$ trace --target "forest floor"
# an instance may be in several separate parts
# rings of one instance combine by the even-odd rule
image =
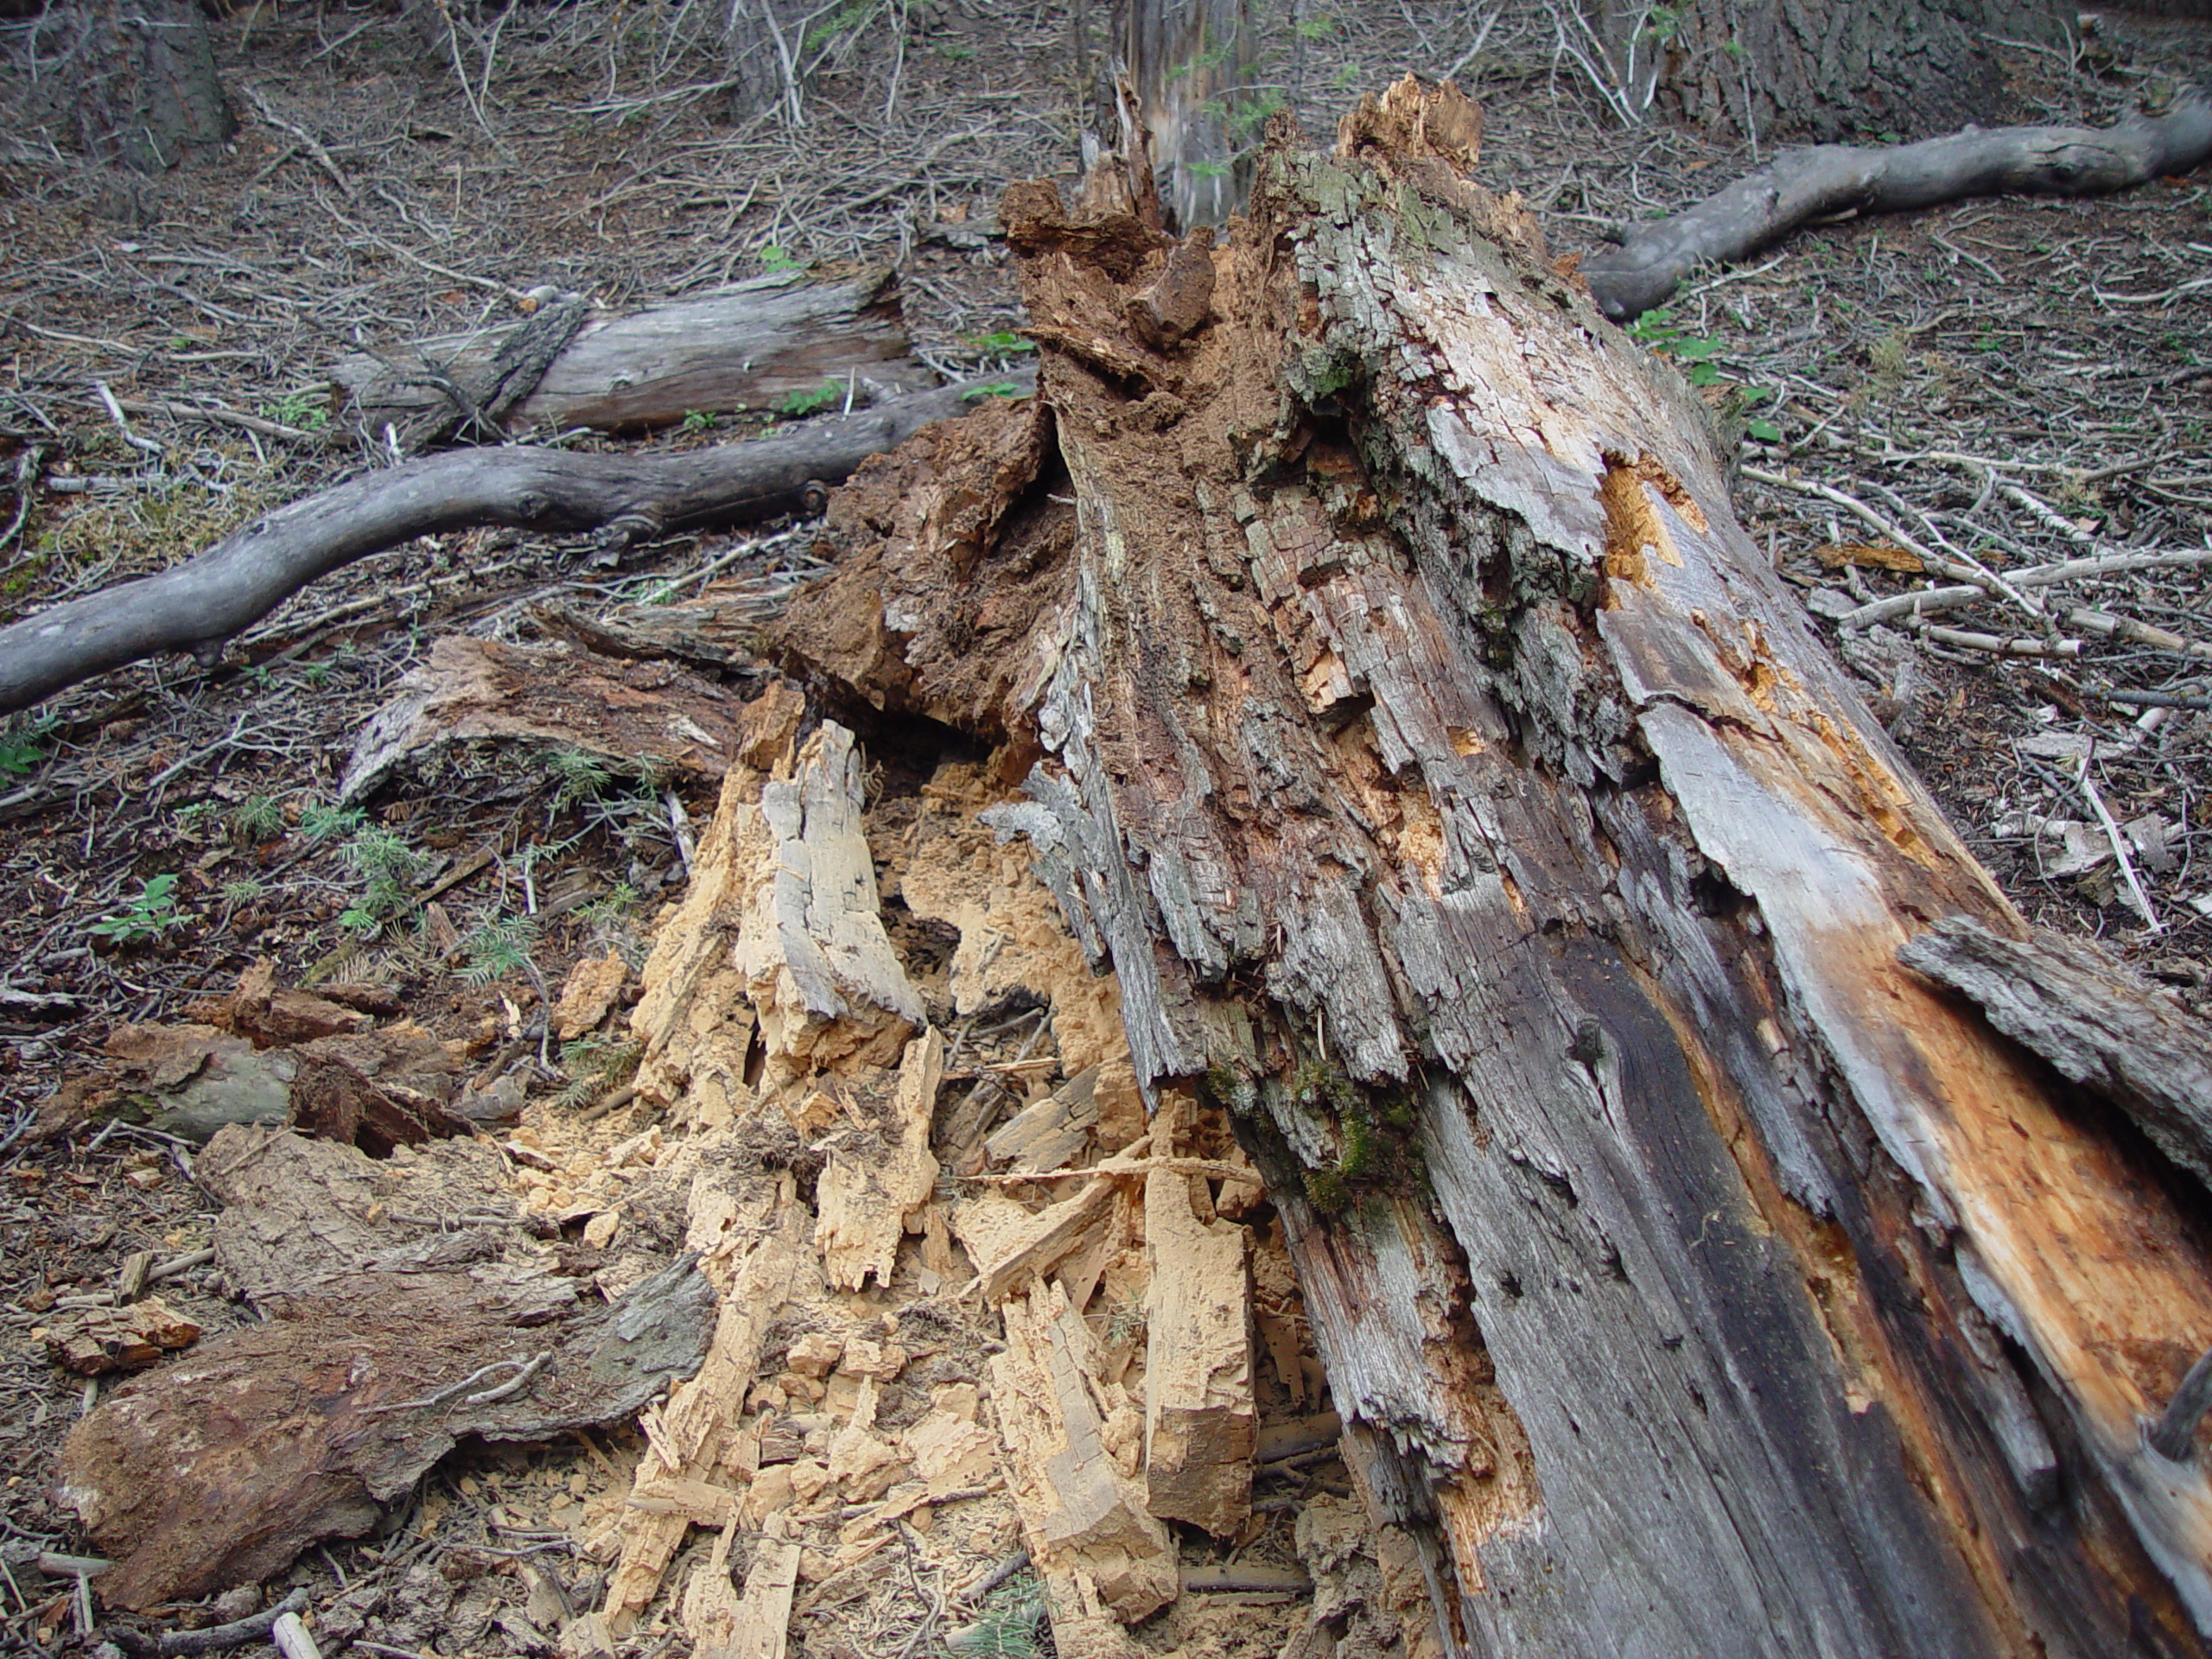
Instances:
[[[824,12],[798,122],[728,123],[711,26],[699,9],[586,3],[480,13],[449,40],[379,9],[254,7],[217,26],[222,69],[243,120],[232,155],[205,172],[147,180],[85,167],[13,120],[0,140],[0,621],[182,559],[271,505],[387,461],[335,400],[331,365],[349,350],[483,326],[548,282],[623,310],[765,271],[896,264],[917,354],[950,377],[997,372],[1027,349],[1002,249],[961,232],[1013,178],[1074,172],[1099,48],[1094,6],[941,0]],[[432,537],[362,562],[296,597],[203,671],[170,660],[106,676],[0,729],[0,1645],[81,1642],[68,1581],[39,1580],[36,1554],[81,1543],[51,1490],[57,1445],[103,1387],[49,1362],[48,1328],[141,1255],[182,1262],[162,1294],[209,1333],[251,1320],[200,1252],[213,1219],[183,1142],[138,1126],[44,1134],[39,1116],[65,1077],[99,1069],[118,1027],[181,1022],[266,958],[281,984],[381,982],[410,1019],[491,1069],[526,1040],[539,982],[560,988],[578,962],[641,956],[688,884],[716,784],[499,743],[447,750],[348,810],[334,788],[360,729],[441,636],[542,643],[538,607],[654,603],[749,581],[765,609],[816,567],[806,524],[662,539],[602,567],[575,542],[499,531]],[[1910,588],[1923,550],[2011,572],[2063,560],[2212,550],[2212,187],[2204,172],[2098,201],[1998,200],[1808,228],[1743,267],[1707,273],[1633,332],[1700,379],[1744,467],[1738,511],[1821,618]],[[2031,919],[2101,938],[2203,1012],[2212,1001],[2212,569],[2107,567],[2012,606],[1854,632],[1843,652],[1973,848]],[[1622,130],[1528,7],[1477,38],[1477,9],[1370,5],[1284,29],[1262,72],[1312,133],[1400,73],[1454,73],[1486,110],[1483,183],[1522,193],[1559,251],[1591,248],[1606,227],[1688,205],[1757,159],[1656,126]],[[459,1452],[427,1476],[378,1539],[319,1549],[271,1587],[416,1586],[359,1635],[391,1653],[530,1650],[493,1597],[463,1594],[505,1539],[555,1563],[561,1603],[592,1604],[605,1573],[567,1541],[619,1512],[643,1442],[620,1429],[589,1440]],[[2212,26],[2158,25],[2109,13],[2071,54],[2007,48],[2021,118],[2101,124],[2173,80],[2212,84]],[[661,1126],[639,1107],[575,1122],[616,1038],[603,1033],[531,1084],[531,1133],[594,1173]],[[960,755],[879,732],[871,810],[908,827]],[[804,1652],[915,1659],[924,1592],[893,1585],[907,1610],[793,1630]],[[760,411],[704,410],[683,429],[582,447],[681,449],[757,430]],[[1142,1637],[1155,1651],[1259,1653],[1258,1637],[1196,1616]],[[1034,1065],[1018,1027],[978,1038],[973,1066]],[[393,875],[429,906],[427,944],[376,884]],[[480,1554],[425,1588],[417,1570],[467,1546]],[[922,927],[909,965],[950,948]],[[1011,1537],[975,1528],[981,1562]]]

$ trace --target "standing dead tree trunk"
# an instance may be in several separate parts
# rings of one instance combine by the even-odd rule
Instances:
[[[1177,228],[1218,225],[1242,205],[1252,175],[1249,156],[1241,154],[1254,135],[1239,122],[1250,97],[1244,90],[1255,54],[1250,0],[1122,0],[1118,15],[1120,41],[1157,162],[1162,197]]]
[[[930,431],[870,468],[835,512],[849,563],[788,620],[791,656],[869,698],[997,739],[1030,798],[1000,820],[1027,835],[1093,959],[1116,968],[1138,1073],[1152,1090],[1193,1089],[1229,1103],[1287,1224],[1310,1316],[1366,1497],[1427,1579],[1450,1651],[1532,1656],[2197,1653],[2212,1623],[2212,1496],[2199,1463],[2152,1450],[2144,1434],[2212,1338],[2212,1250],[2173,1171],[1963,1003],[1898,964],[1898,946],[1937,918],[2022,930],[1814,638],[1732,512],[1701,407],[1548,264],[1533,221],[1465,181],[1472,109],[1408,81],[1350,118],[1331,157],[1270,147],[1246,222],[1217,250],[1165,237],[1103,173],[1071,211],[1050,185],[1016,186],[1001,208],[1043,355],[1039,404]]]
[[[1577,0],[1553,10],[1561,55],[1580,67],[1620,116],[1633,121],[1650,109],[1710,130],[1732,130],[1758,142],[1784,134],[1830,142],[1856,131],[1925,133],[1998,118],[2003,108],[2005,72],[1991,48],[1993,39],[2051,43],[2063,38],[2058,8],[2047,0],[1894,0],[1879,6],[1840,0]]]
[[[147,174],[214,159],[238,124],[219,76],[206,17],[196,0],[79,0],[74,4],[53,7],[30,43],[35,55],[58,53],[40,66],[48,85],[70,104],[67,116],[79,145],[87,155]]]

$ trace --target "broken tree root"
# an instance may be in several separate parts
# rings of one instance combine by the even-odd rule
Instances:
[[[10,714],[88,677],[167,651],[191,650],[204,665],[218,659],[223,643],[309,582],[357,559],[423,535],[492,524],[560,532],[594,531],[610,547],[677,531],[759,519],[810,505],[810,488],[842,481],[863,460],[901,443],[926,423],[963,415],[982,394],[976,385],[952,385],[891,400],[870,410],[776,436],[677,455],[650,457],[579,454],[528,446],[452,452],[360,476],[271,512],[176,568],[52,607],[0,630],[0,715]],[[985,384],[995,387],[1020,378],[1004,375]]]
[[[2212,156],[2212,97],[2190,87],[2159,116],[2133,113],[2107,130],[2050,126],[1976,129],[1899,147],[1817,146],[1785,150],[1772,162],[1681,213],[1631,228],[1621,245],[1586,261],[1580,268],[1601,309],[1615,321],[1625,321],[1662,302],[1697,264],[1737,260],[1812,219],[1841,212],[1908,212],[1972,196],[2011,193],[2082,196],[2116,192],[2163,175],[2186,173]]]

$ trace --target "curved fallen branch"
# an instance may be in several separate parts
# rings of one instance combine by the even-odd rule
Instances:
[[[683,454],[647,457],[582,454],[528,446],[457,451],[362,475],[269,512],[191,560],[162,572],[52,607],[0,630],[0,715],[15,712],[86,678],[167,651],[189,651],[211,665],[226,641],[312,581],[359,558],[423,535],[490,524],[561,532],[597,531],[613,546],[676,531],[768,518],[804,505],[810,486],[840,482],[867,458],[898,445],[928,423],[964,414],[980,391],[973,384],[921,392],[781,435]],[[1027,384],[1021,376],[1007,376],[983,385]]]
[[[1775,161],[1683,212],[1632,228],[1621,245],[1586,260],[1580,268],[1602,311],[1623,322],[1662,302],[1697,264],[1739,259],[1809,220],[1840,212],[1891,213],[1918,209],[1972,196],[2013,193],[2081,196],[2115,192],[2166,175],[2189,172],[2212,156],[2212,98],[2190,88],[2162,116],[2133,114],[2107,130],[2055,126],[1974,129],[1912,144],[1883,148],[1826,145],[1785,150]]]

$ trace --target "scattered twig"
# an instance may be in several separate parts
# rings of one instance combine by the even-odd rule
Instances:
[[[2074,781],[2089,804],[2110,843],[2135,908],[2145,921],[2148,931],[2154,935],[2166,931],[2137,872],[2127,849],[2125,836],[2109,811],[2090,774],[2094,745],[2090,754],[2084,754]]]
[[[155,1639],[120,1626],[105,1631],[106,1637],[132,1654],[155,1659],[184,1659],[189,1656],[226,1651],[268,1638],[280,1618],[296,1616],[308,1605],[308,1592],[302,1588],[293,1590],[280,1602],[241,1619],[195,1630],[169,1631]]]

